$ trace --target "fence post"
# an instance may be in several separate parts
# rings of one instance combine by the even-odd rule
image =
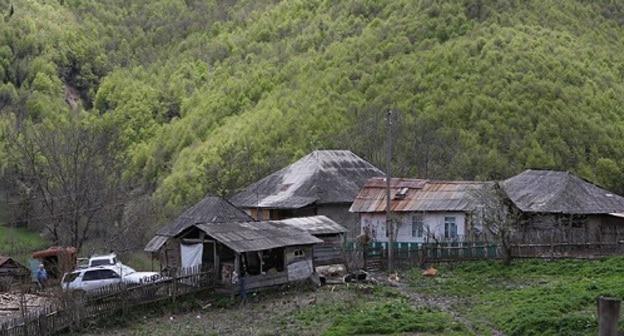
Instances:
[[[597,301],[598,305],[598,312],[599,336],[618,336],[618,323],[620,311],[620,305],[621,301],[619,299],[606,297],[599,297]]]
[[[174,312],[177,312],[177,299],[177,288],[179,276],[180,272],[176,272],[174,275],[173,280],[173,284],[172,282],[173,287],[172,294],[172,301]]]

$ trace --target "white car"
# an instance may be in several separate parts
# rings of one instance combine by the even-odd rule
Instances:
[[[130,284],[139,284],[148,281],[156,281],[161,278],[160,274],[155,272],[137,272],[133,269],[121,264],[111,266],[101,266],[79,269],[64,275],[61,284],[64,291],[80,291],[88,293],[103,287],[121,283]]]

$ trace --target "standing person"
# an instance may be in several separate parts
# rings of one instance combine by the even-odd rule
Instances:
[[[37,280],[38,284],[41,289],[44,289],[48,278],[48,275],[43,264],[40,264],[37,273]]]

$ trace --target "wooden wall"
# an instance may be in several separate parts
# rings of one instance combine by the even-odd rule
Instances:
[[[343,241],[344,239],[342,234],[333,234],[329,235],[316,235],[316,237],[324,241],[323,243],[314,245],[313,249],[314,257],[314,266],[318,266],[336,264],[341,264],[345,263],[345,260],[343,250]]]

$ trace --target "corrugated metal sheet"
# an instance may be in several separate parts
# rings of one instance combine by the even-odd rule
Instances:
[[[146,252],[153,253],[159,251],[161,247],[165,244],[169,237],[165,236],[157,235],[151,239],[145,247],[144,250]]]
[[[351,203],[359,190],[370,177],[383,176],[383,172],[362,158],[347,150],[318,150],[309,154],[292,164],[252,184],[231,198],[232,203],[239,207],[252,208],[297,209],[315,203],[321,204],[334,203]]]
[[[522,173],[506,180],[501,183],[504,190],[517,207],[524,212],[572,214],[607,214],[624,212],[624,197],[618,195],[601,188],[568,172],[544,170],[527,170]]]
[[[475,205],[474,196],[474,191],[492,182],[456,181],[442,181],[411,179],[397,179],[391,179],[391,194],[393,198],[391,202],[392,211],[399,212],[424,211],[465,211],[473,209]],[[375,178],[368,181],[356,197],[350,209],[351,212],[384,212],[386,208],[386,191],[385,178]],[[397,193],[403,188],[407,188],[406,194],[402,197],[397,197]]]
[[[347,229],[329,218],[321,215],[321,216],[302,217],[296,218],[285,219],[280,221],[281,223],[295,227],[304,230],[309,233],[313,235],[332,234],[341,234],[347,232]]]
[[[208,235],[238,253],[253,251],[259,251],[281,247],[303,245],[308,245],[322,243],[322,240],[315,237],[305,231],[277,221],[264,221],[260,222],[239,222],[197,224],[196,227],[203,231]]]

